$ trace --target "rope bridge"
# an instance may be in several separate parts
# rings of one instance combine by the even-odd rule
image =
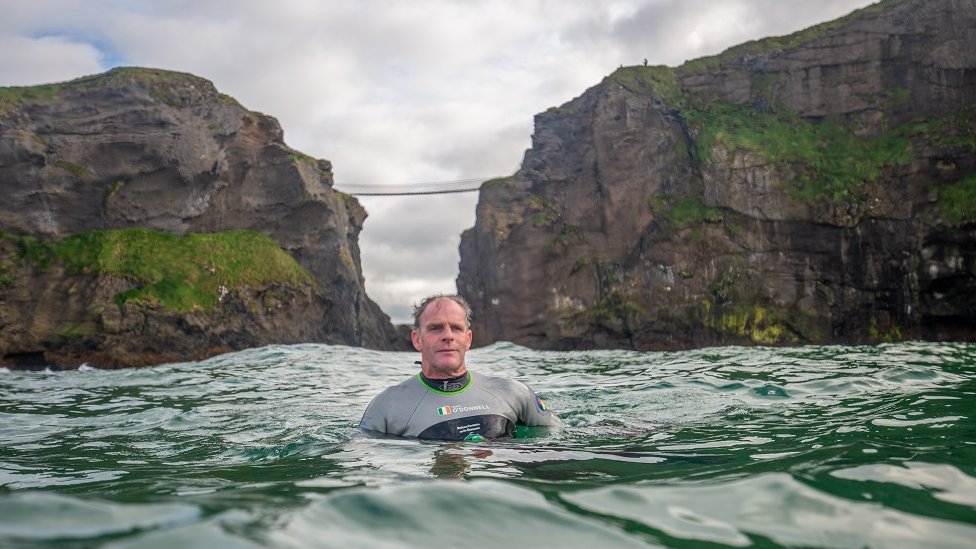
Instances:
[[[354,196],[396,196],[429,195],[474,192],[478,190],[483,182],[497,177],[470,178],[452,181],[417,183],[401,185],[370,185],[338,184],[334,185],[337,189]]]

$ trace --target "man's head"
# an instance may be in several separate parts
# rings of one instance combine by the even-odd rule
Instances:
[[[414,328],[411,333],[412,342],[416,350],[421,352],[421,364],[424,375],[433,379],[444,379],[458,376],[466,372],[465,354],[471,345],[473,335],[470,329],[470,321],[471,309],[462,297],[455,295],[435,295],[425,299],[415,308],[414,321]]]
[[[461,307],[464,312],[465,318],[465,327],[470,329],[471,321],[472,311],[470,306],[464,298],[456,294],[437,294],[425,298],[419,304],[414,306],[414,312],[413,316],[414,322],[414,329],[419,329],[420,325],[421,317],[427,308],[435,302],[443,300],[449,300],[454,302]]]

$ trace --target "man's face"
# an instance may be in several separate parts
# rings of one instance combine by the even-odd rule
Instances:
[[[431,378],[440,379],[459,376],[465,372],[465,354],[472,342],[472,332],[467,328],[464,309],[451,299],[439,299],[429,304],[421,316],[419,329],[412,330],[411,336],[414,348],[422,354],[422,368],[424,375]]]

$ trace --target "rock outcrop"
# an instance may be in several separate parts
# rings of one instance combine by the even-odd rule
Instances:
[[[228,350],[271,343],[324,342],[390,349],[396,347],[396,333],[387,316],[365,295],[357,238],[367,213],[353,197],[332,190],[331,163],[311,158],[286,146],[277,120],[245,109],[233,99],[218,92],[210,82],[191,75],[151,69],[119,68],[103,74],[54,85],[0,89],[0,232],[0,355],[6,365],[28,364],[123,366],[195,358]],[[222,285],[216,304],[175,310],[149,298],[126,300],[123,293],[157,281],[83,265],[70,268],[55,254],[46,262],[32,261],[26,250],[34,245],[50,250],[65,238],[94,231],[125,230],[137,227],[178,235],[246,230],[269,236],[312,277],[305,282],[264,279],[260,285]],[[261,262],[267,254],[258,250],[247,262]],[[233,276],[209,266],[212,276]]]
[[[840,19],[789,36],[756,41],[677,67],[622,67],[580,97],[536,116],[532,146],[515,176],[482,185],[475,226],[463,234],[458,288],[474,308],[476,343],[511,341],[537,348],[563,349],[603,347],[667,349],[729,344],[788,344],[877,342],[911,338],[976,339],[976,32],[976,2],[969,0],[887,0]]]

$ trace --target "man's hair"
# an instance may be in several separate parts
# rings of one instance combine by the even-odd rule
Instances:
[[[419,305],[415,305],[414,310],[414,329],[420,329],[420,318],[428,306],[437,301],[442,300],[450,300],[456,303],[464,310],[465,318],[466,328],[470,330],[472,312],[471,308],[464,298],[456,294],[437,294],[424,298]]]

